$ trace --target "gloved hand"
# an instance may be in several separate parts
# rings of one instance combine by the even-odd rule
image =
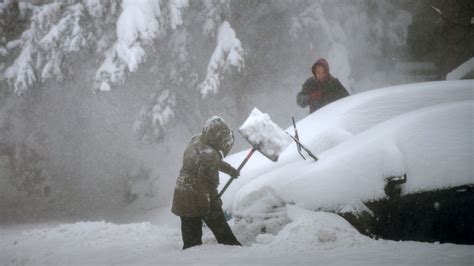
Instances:
[[[316,90],[312,92],[309,96],[309,102],[314,102],[318,100],[322,97],[322,90]]]
[[[229,170],[228,174],[232,177],[232,178],[237,179],[240,174],[239,170],[236,169],[232,167]]]

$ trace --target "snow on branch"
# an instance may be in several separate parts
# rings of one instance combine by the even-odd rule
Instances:
[[[214,52],[211,57],[208,65],[206,78],[199,87],[199,90],[205,98],[209,92],[217,93],[219,89],[221,77],[222,73],[226,71],[231,66],[236,66],[239,70],[244,67],[243,51],[240,40],[236,36],[235,32],[227,21],[224,21],[219,28],[217,39],[217,44]]]
[[[7,81],[13,87],[16,94],[20,95],[26,92],[37,80],[35,73],[36,66],[41,66],[43,65],[40,48],[38,44],[39,39],[47,33],[59,15],[60,9],[60,3],[51,3],[43,6],[35,10],[31,20],[31,27],[22,33],[21,41],[15,42],[19,45],[11,45],[12,48],[21,47],[21,50],[19,55],[13,63],[13,64],[6,69],[4,74]]]
[[[84,6],[90,16],[94,18],[99,18],[101,23],[115,23],[116,17],[112,15],[117,13],[120,3],[115,0],[82,0]]]
[[[76,4],[67,8],[62,17],[56,25],[52,25],[48,33],[39,41],[39,45],[46,56],[50,59],[43,68],[42,74],[41,76],[43,81],[49,78],[55,77],[61,81],[62,77],[61,65],[63,61],[63,53],[67,53],[78,52],[79,50],[87,45],[85,34],[81,25],[80,26],[81,20],[84,14],[84,8],[82,4]]]
[[[442,14],[441,10],[440,9],[435,7],[432,5],[429,6],[434,10],[434,11],[440,15]]]
[[[192,67],[190,58],[191,58],[187,45],[192,41],[188,31],[185,27],[181,27],[173,32],[170,37],[169,46],[172,47],[170,54],[174,59],[171,63],[168,68],[169,72],[168,77],[172,84],[180,86],[184,86],[188,85],[194,88],[199,81],[198,75],[193,67]],[[187,75],[183,75],[184,72]]]
[[[464,27],[468,27],[473,24],[473,22],[474,18],[471,18],[471,23],[464,24],[454,20],[455,19],[450,18],[443,13],[440,9],[435,7],[436,6],[430,5],[431,9],[436,13],[443,19],[455,25]]]
[[[164,135],[166,125],[170,123],[175,118],[175,114],[172,109],[176,104],[175,94],[169,90],[164,90],[152,97],[153,102],[143,107],[140,112],[139,119],[134,123],[133,130],[134,135],[142,142],[147,143],[152,143],[161,139]]]
[[[63,75],[61,66],[66,55],[78,51],[87,45],[85,34],[81,25],[81,21],[84,15],[84,7],[80,3],[64,7],[58,2],[53,3],[33,8],[34,12],[31,21],[30,28],[22,33],[21,40],[14,41],[7,44],[7,49],[11,50],[16,49],[22,49],[13,64],[5,70],[5,76],[9,84],[13,87],[16,94],[20,95],[27,91],[38,79],[37,75],[41,72],[41,82],[51,78],[62,79]]]
[[[224,19],[226,10],[230,10],[230,4],[228,0],[203,0],[204,9],[203,12],[203,16],[205,17],[205,21],[203,24],[202,29],[204,36],[214,37],[216,30],[217,26],[221,24]]]
[[[160,34],[160,25],[158,19],[161,14],[160,6],[158,1],[148,0],[135,1],[129,0],[124,0],[122,3],[123,10],[118,19],[116,28],[117,36],[117,41],[107,53],[104,61],[96,73],[95,89],[103,91],[110,90],[110,83],[122,82],[126,72],[124,66],[128,67],[128,71],[133,72],[138,69],[138,65],[144,62],[146,55],[142,45],[150,43],[154,39]]]
[[[292,18],[292,24],[290,30],[290,34],[295,41],[300,37],[299,35],[303,33],[305,28],[316,29],[321,29],[328,39],[328,40],[332,41],[334,32],[331,28],[331,25],[325,14],[321,3],[315,3],[296,16]]]
[[[118,58],[116,54],[116,50],[115,46],[114,46],[105,52],[105,59],[99,68],[96,73],[95,82],[95,89],[102,91],[110,91],[111,89],[109,83],[122,83],[126,72],[125,70],[126,66],[124,62]]]
[[[188,4],[188,0],[170,0],[168,4],[169,13],[170,21],[170,25],[172,30],[175,30],[178,26],[182,25],[183,21],[182,14],[182,10],[188,7],[189,3]]]
[[[27,91],[27,89],[33,85],[36,80],[36,78],[33,67],[33,49],[31,44],[26,44],[28,45],[24,46],[20,54],[13,64],[13,65],[7,68],[4,75],[10,85],[14,86],[14,92],[19,95]]]

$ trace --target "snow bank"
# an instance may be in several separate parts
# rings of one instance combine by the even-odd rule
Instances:
[[[0,264],[27,265],[52,264],[56,265],[77,264],[137,264],[135,256],[139,254],[147,253],[151,250],[159,250],[164,253],[180,249],[181,236],[178,230],[167,227],[157,227],[147,222],[119,225],[106,222],[80,222],[71,224],[63,224],[56,226],[30,230],[25,230],[20,234],[4,239],[0,243]],[[153,257],[149,255],[141,260],[149,259]],[[2,229],[2,235],[7,232]]]
[[[181,238],[179,226],[170,227],[154,225],[147,223],[125,224],[120,225],[104,222],[82,222],[52,226],[32,225],[38,229],[19,227],[0,227],[0,264],[5,265],[152,265],[160,264],[169,265],[191,264],[214,265],[230,264],[241,265],[316,265],[392,265],[396,264],[411,265],[472,265],[472,246],[463,245],[419,243],[415,242],[373,240],[361,235],[339,216],[329,213],[308,211],[294,206],[287,206],[288,214],[292,221],[276,235],[264,234],[258,236],[257,243],[242,247],[218,245],[208,229],[204,228],[203,245],[185,250],[181,250]]]
[[[261,233],[275,235],[290,221],[287,215],[287,209],[283,200],[277,196],[271,187],[262,187],[261,189],[251,192],[239,206],[239,210],[234,210],[233,216],[236,224],[233,230],[238,237],[240,242],[244,244],[254,243],[256,239]]]
[[[288,205],[288,215],[292,222],[282,229],[276,236],[266,234],[257,236],[257,243],[268,245],[269,248],[281,249],[283,247],[302,250],[302,251],[318,249],[332,249],[338,247],[351,247],[369,243],[371,240],[367,237],[362,235],[351,225],[345,220],[337,214],[322,212],[313,212],[292,205]]]

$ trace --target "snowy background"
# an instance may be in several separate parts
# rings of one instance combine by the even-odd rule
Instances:
[[[388,260],[390,264],[473,264],[470,246],[372,240],[359,234],[338,216],[327,212],[359,211],[363,200],[383,197],[384,177],[407,174],[402,194],[472,183],[472,80],[459,80],[473,77],[473,44],[471,1],[398,1],[360,0],[311,1],[145,0],[34,0],[26,1],[3,0],[0,4],[0,264],[168,263],[290,263],[381,264]],[[170,214],[169,206],[183,151],[191,136],[200,131],[204,121],[214,115],[223,116],[235,133],[255,107],[268,114],[275,123],[292,134],[291,117],[295,116],[301,139],[320,160],[316,163],[300,158],[293,143],[285,149],[276,164],[256,152],[224,196],[224,208],[235,217],[230,223],[244,247],[220,247],[206,230],[205,246],[184,252],[180,251],[179,220]],[[295,97],[305,79],[310,76],[310,67],[318,57],[328,58],[332,75],[338,78],[352,95],[307,117],[307,110],[296,106]],[[227,160],[236,167],[251,147],[238,135],[231,155]],[[263,223],[268,230],[264,235],[257,232]],[[221,176],[221,186],[227,181],[228,176]]]

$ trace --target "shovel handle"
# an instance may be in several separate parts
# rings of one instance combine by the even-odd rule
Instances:
[[[240,165],[237,170],[240,172],[240,171],[250,158],[257,149],[258,148],[254,146],[247,155]],[[233,177],[231,177],[223,188],[220,192],[218,196],[220,198],[227,189],[231,183],[235,178]]]
[[[257,149],[258,148],[254,146],[249,152],[245,158],[239,166],[237,170],[240,171],[250,158]]]

